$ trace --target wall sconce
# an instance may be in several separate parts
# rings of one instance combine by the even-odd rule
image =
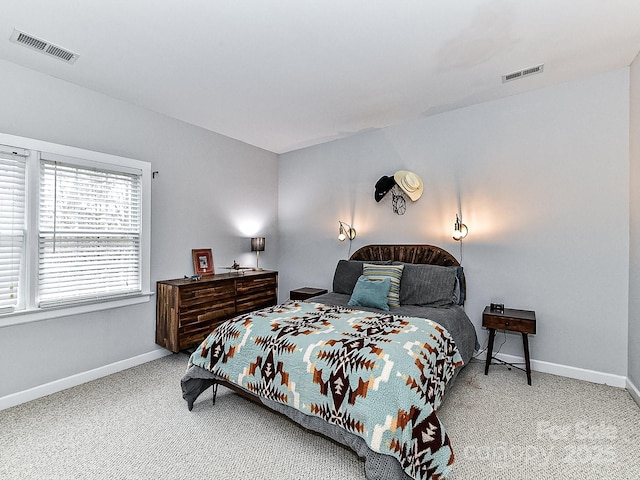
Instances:
[[[258,271],[263,269],[259,267],[259,255],[260,251],[265,251],[265,237],[255,237],[251,239],[251,251],[256,251],[256,266],[254,270]]]
[[[454,226],[453,239],[457,241],[462,241],[466,237],[468,233],[468,229],[466,225],[462,223],[457,213],[456,215],[456,220]]]
[[[344,242],[348,238],[351,242],[356,236],[356,230],[350,225],[343,222],[339,221],[339,233],[337,237],[340,242]]]

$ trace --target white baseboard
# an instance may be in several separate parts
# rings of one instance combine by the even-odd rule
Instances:
[[[640,391],[637,386],[633,384],[629,378],[627,378],[626,383],[626,388],[627,390],[638,405],[639,407],[640,405]]]
[[[145,363],[173,354],[165,349],[158,349],[150,352],[84,372],[41,385],[19,392],[2,397],[0,397],[0,411],[16,405],[49,395],[87,382]]]
[[[2,397],[0,397],[0,411],[4,409],[58,392],[93,380],[173,354],[165,349],[158,349],[151,352],[107,365],[22,391]],[[626,389],[640,407],[640,390],[627,377],[553,363],[535,360],[531,360],[531,369],[535,371],[607,385]],[[525,358],[506,354],[497,354],[497,358],[503,361],[511,363],[523,363]],[[478,360],[484,360],[486,356],[480,355]]]
[[[531,370],[581,380],[623,388],[627,388],[628,381],[627,377],[623,376],[569,366],[531,359]],[[506,354],[496,354],[497,359],[510,363],[523,363],[525,358]],[[479,358],[486,358],[486,356],[481,356]]]

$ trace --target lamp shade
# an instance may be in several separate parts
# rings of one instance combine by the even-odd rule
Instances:
[[[251,238],[251,251],[256,251],[256,252],[265,250],[265,238],[263,237],[253,237],[255,238]]]

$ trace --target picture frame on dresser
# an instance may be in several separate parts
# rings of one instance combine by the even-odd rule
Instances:
[[[198,275],[202,276],[213,275],[215,271],[214,268],[213,258],[211,249],[192,249],[192,256],[194,271],[194,275]]]

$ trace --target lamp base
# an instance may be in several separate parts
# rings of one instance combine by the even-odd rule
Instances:
[[[256,251],[256,267],[252,269],[254,270],[252,271],[261,271],[264,269],[260,267],[259,266],[259,257],[260,251]]]

